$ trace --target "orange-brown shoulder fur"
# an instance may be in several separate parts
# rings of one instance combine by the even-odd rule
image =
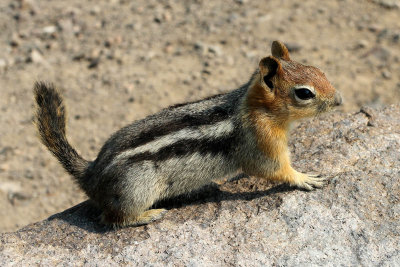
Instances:
[[[341,103],[341,97],[327,79],[322,71],[315,67],[307,66],[291,60],[287,49],[282,43],[275,41],[271,47],[272,55],[261,60],[258,71],[253,75],[247,95],[243,105],[243,110],[242,114],[243,122],[253,129],[258,148],[269,158],[279,163],[280,169],[274,173],[265,174],[276,178],[275,179],[299,185],[300,174],[295,171],[291,168],[289,154],[287,146],[288,138],[288,133],[291,122],[297,119],[313,116],[326,111],[332,107]],[[303,100],[304,94],[312,92],[312,98]],[[311,186],[318,187],[319,183],[317,184],[308,181]],[[310,186],[300,186],[310,190]]]

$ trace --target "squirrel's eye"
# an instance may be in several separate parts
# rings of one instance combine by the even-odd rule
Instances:
[[[315,94],[310,90],[306,88],[297,88],[299,89],[295,89],[295,93],[296,97],[302,100],[307,100],[315,97]]]

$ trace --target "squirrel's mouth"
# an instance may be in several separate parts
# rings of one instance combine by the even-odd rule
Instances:
[[[326,102],[323,102],[318,106],[316,116],[317,116],[328,111],[333,107],[330,103]]]
[[[340,95],[341,94],[336,94],[335,97],[334,101],[330,102],[323,102],[319,104],[317,110],[316,114],[317,116],[328,111],[329,111],[335,107],[338,106],[342,105],[342,99]]]

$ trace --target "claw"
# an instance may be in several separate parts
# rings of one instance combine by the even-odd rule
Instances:
[[[301,185],[299,185],[297,186],[306,190],[311,191],[315,189],[315,188],[310,185],[311,184],[305,183]]]
[[[326,183],[326,179],[322,177],[310,177],[310,181],[311,181],[313,186],[319,188],[323,187]],[[308,183],[310,183],[309,181]]]
[[[310,173],[308,174],[307,175],[307,176],[312,177],[321,177],[321,174],[319,173]]]

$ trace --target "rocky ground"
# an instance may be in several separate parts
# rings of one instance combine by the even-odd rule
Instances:
[[[0,234],[0,266],[29,266],[33,265],[48,266],[179,266],[399,266],[400,255],[400,105],[394,105],[381,110],[366,108],[355,114],[334,114],[327,119],[301,123],[293,135],[292,151],[296,169],[320,172],[330,181],[325,188],[311,192],[295,190],[285,185],[272,186],[265,181],[252,177],[246,177],[219,185],[211,185],[190,198],[182,198],[160,204],[169,210],[163,219],[148,225],[115,230],[106,228],[98,223],[99,211],[86,202],[53,216],[48,219],[28,226],[16,232]],[[304,134],[310,137],[304,140]]]
[[[161,1],[151,0],[143,1],[105,0],[93,1],[7,0],[0,3],[0,232],[13,231],[29,223],[40,220],[82,201],[86,198],[56,161],[38,141],[32,122],[33,109],[32,86],[35,80],[53,81],[63,92],[69,112],[68,137],[86,159],[93,159],[103,143],[112,132],[132,121],[143,117],[171,104],[187,101],[230,90],[247,81],[261,57],[268,55],[271,42],[277,39],[287,43],[294,60],[321,67],[346,100],[341,112],[355,112],[363,105],[384,106],[400,100],[400,11],[398,1],[383,0],[363,1],[342,0],[332,1],[271,0],[267,1],[235,0],[225,1]]]

